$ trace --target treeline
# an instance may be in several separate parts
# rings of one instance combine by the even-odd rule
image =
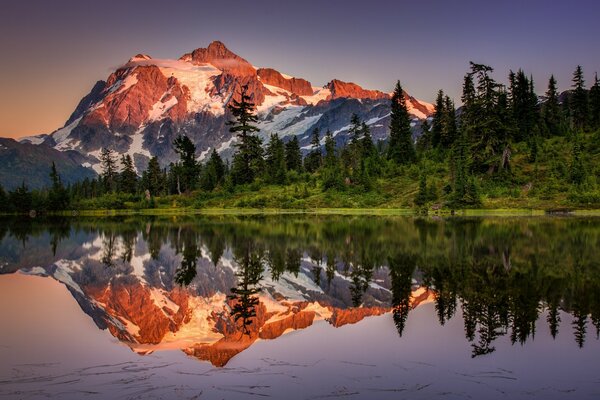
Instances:
[[[501,84],[492,78],[493,67],[472,63],[464,78],[460,109],[441,89],[438,93],[432,118],[423,122],[422,133],[415,142],[411,132],[411,121],[400,82],[396,85],[391,101],[389,140],[374,143],[369,126],[355,114],[350,121],[349,140],[337,147],[333,132],[312,131],[310,145],[304,157],[297,136],[287,140],[274,133],[264,145],[258,135],[258,119],[247,87],[242,87],[240,100],[232,100],[228,107],[231,114],[230,131],[236,135],[235,151],[230,165],[214,149],[204,163],[197,162],[196,145],[186,136],[179,136],[172,145],[180,160],[162,169],[156,156],[150,160],[147,168],[139,177],[129,155],[123,155],[119,161],[113,151],[105,148],[101,151],[102,174],[96,179],[88,179],[67,187],[62,184],[54,165],[51,170],[52,188],[37,192],[30,192],[25,185],[7,194],[0,187],[0,211],[59,210],[82,207],[101,208],[124,208],[130,203],[143,207],[155,207],[157,198],[180,194],[204,196],[216,193],[226,196],[240,190],[257,190],[268,185],[303,184],[304,195],[309,196],[307,186],[326,192],[349,192],[358,196],[377,190],[388,181],[403,177],[409,181],[405,190],[416,190],[409,183],[418,183],[413,205],[426,209],[434,205],[450,208],[480,207],[483,195],[493,195],[498,187],[534,186],[536,195],[551,197],[561,190],[568,190],[573,201],[583,198],[589,203],[600,203],[597,179],[600,173],[589,156],[598,152],[600,126],[600,84],[597,75],[590,90],[586,88],[582,69],[579,65],[573,73],[572,89],[562,94],[558,92],[556,79],[551,75],[544,96],[537,96],[532,75],[528,76],[521,70],[509,72],[508,85]],[[569,147],[560,149],[565,162],[546,154],[553,138],[564,138]],[[518,167],[513,160],[517,155],[521,161]]]

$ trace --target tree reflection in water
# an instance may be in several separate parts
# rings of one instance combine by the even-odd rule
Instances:
[[[571,218],[565,219],[541,218],[492,219],[474,218],[453,218],[442,220],[396,217],[286,216],[252,217],[184,217],[172,218],[144,217],[46,220],[15,218],[0,222],[0,262],[18,265],[33,254],[51,253],[47,257],[56,259],[69,248],[69,243],[79,233],[100,235],[101,247],[98,260],[118,273],[127,273],[131,268],[112,268],[130,264],[140,243],[152,260],[159,262],[163,250],[170,247],[182,260],[170,275],[171,282],[186,286],[194,283],[202,260],[212,264],[211,274],[216,274],[225,259],[233,261],[237,282],[230,295],[231,315],[245,335],[251,330],[264,279],[276,282],[284,277],[291,282],[304,277],[315,286],[315,299],[329,299],[331,305],[340,308],[388,306],[398,333],[402,337],[413,303],[415,290],[419,288],[431,292],[438,321],[443,326],[460,311],[463,319],[465,336],[471,344],[473,357],[494,352],[497,338],[507,335],[513,344],[524,344],[536,335],[536,323],[543,312],[551,337],[557,337],[562,316],[571,315],[572,334],[577,346],[584,347],[590,325],[595,327],[597,338],[600,328],[600,219]],[[38,243],[45,243],[46,249],[33,247]]]

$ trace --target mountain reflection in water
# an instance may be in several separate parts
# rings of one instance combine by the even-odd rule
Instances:
[[[494,352],[496,339],[507,335],[512,343],[524,345],[536,335],[536,322],[543,313],[550,336],[571,335],[578,348],[584,346],[591,335],[596,340],[600,331],[600,218],[518,218],[504,219],[458,218],[439,220],[400,217],[286,216],[150,217],[57,219],[5,219],[0,221],[0,274],[21,273],[48,276],[65,284],[82,309],[100,329],[104,329],[142,355],[160,349],[176,349],[220,367],[259,339],[274,339],[292,330],[308,329],[320,319],[335,327],[361,322],[365,317],[390,313],[400,337],[410,320],[410,311],[424,302],[433,302],[440,325],[456,316],[463,319],[465,340],[470,341],[472,358]],[[571,319],[571,331],[559,332],[561,317]]]

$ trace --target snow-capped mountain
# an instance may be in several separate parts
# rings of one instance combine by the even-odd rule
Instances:
[[[204,159],[213,148],[227,157],[231,154],[235,140],[225,123],[231,119],[227,107],[232,98],[239,96],[240,85],[248,85],[260,119],[261,136],[265,138],[273,132],[283,137],[298,136],[302,146],[308,149],[310,131],[316,127],[324,131],[331,129],[339,143],[344,141],[352,113],[358,114],[370,127],[375,140],[386,138],[388,134],[390,93],[363,89],[359,85],[334,79],[323,87],[315,87],[305,79],[288,76],[270,68],[258,68],[229,50],[220,42],[213,42],[206,48],[199,48],[175,60],[155,59],[143,54],[136,55],[110,75],[106,81],[99,81],[81,101],[63,127],[50,134],[24,138],[23,142],[50,146],[61,151],[77,151],[87,158],[81,165],[100,171],[99,154],[102,147],[108,147],[120,154],[131,154],[138,170],[145,168],[150,156],[158,156],[163,166],[177,158],[170,145],[177,135],[186,134],[196,143],[199,159]],[[417,127],[420,119],[430,116],[434,106],[407,95],[407,105]]]

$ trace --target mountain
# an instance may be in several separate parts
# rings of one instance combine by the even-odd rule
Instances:
[[[19,186],[25,181],[29,188],[38,188],[51,186],[51,180],[49,176],[52,162],[55,163],[62,179],[66,183],[76,182],[88,178],[96,177],[96,173],[80,164],[85,163],[85,157],[75,151],[60,151],[44,145],[35,145],[25,141],[20,142],[7,138],[0,138],[0,182],[4,188],[10,190]]]
[[[309,135],[312,129],[331,130],[339,144],[346,139],[351,115],[355,112],[369,125],[375,140],[385,139],[388,135],[390,94],[374,90],[367,90],[354,83],[334,79],[322,87],[314,87],[308,80],[283,74],[271,68],[259,68],[229,50],[223,43],[215,41],[206,48],[199,48],[175,60],[157,59],[139,53],[111,74],[106,81],[96,82],[89,94],[82,99],[63,127],[50,134],[22,139],[31,143],[41,144],[63,152],[74,151],[86,158],[81,164],[100,172],[99,154],[102,147],[109,147],[121,154],[127,153],[132,156],[138,171],[146,168],[150,156],[157,156],[163,166],[177,159],[171,144],[179,134],[187,134],[197,146],[199,160],[204,159],[213,148],[227,158],[231,155],[235,141],[226,124],[231,118],[227,106],[232,98],[238,98],[241,85],[247,85],[260,119],[260,135],[265,139],[273,132],[283,137],[298,136],[305,151],[309,149]],[[420,120],[430,116],[434,106],[407,95],[407,107],[414,118],[413,127],[418,130]]]

